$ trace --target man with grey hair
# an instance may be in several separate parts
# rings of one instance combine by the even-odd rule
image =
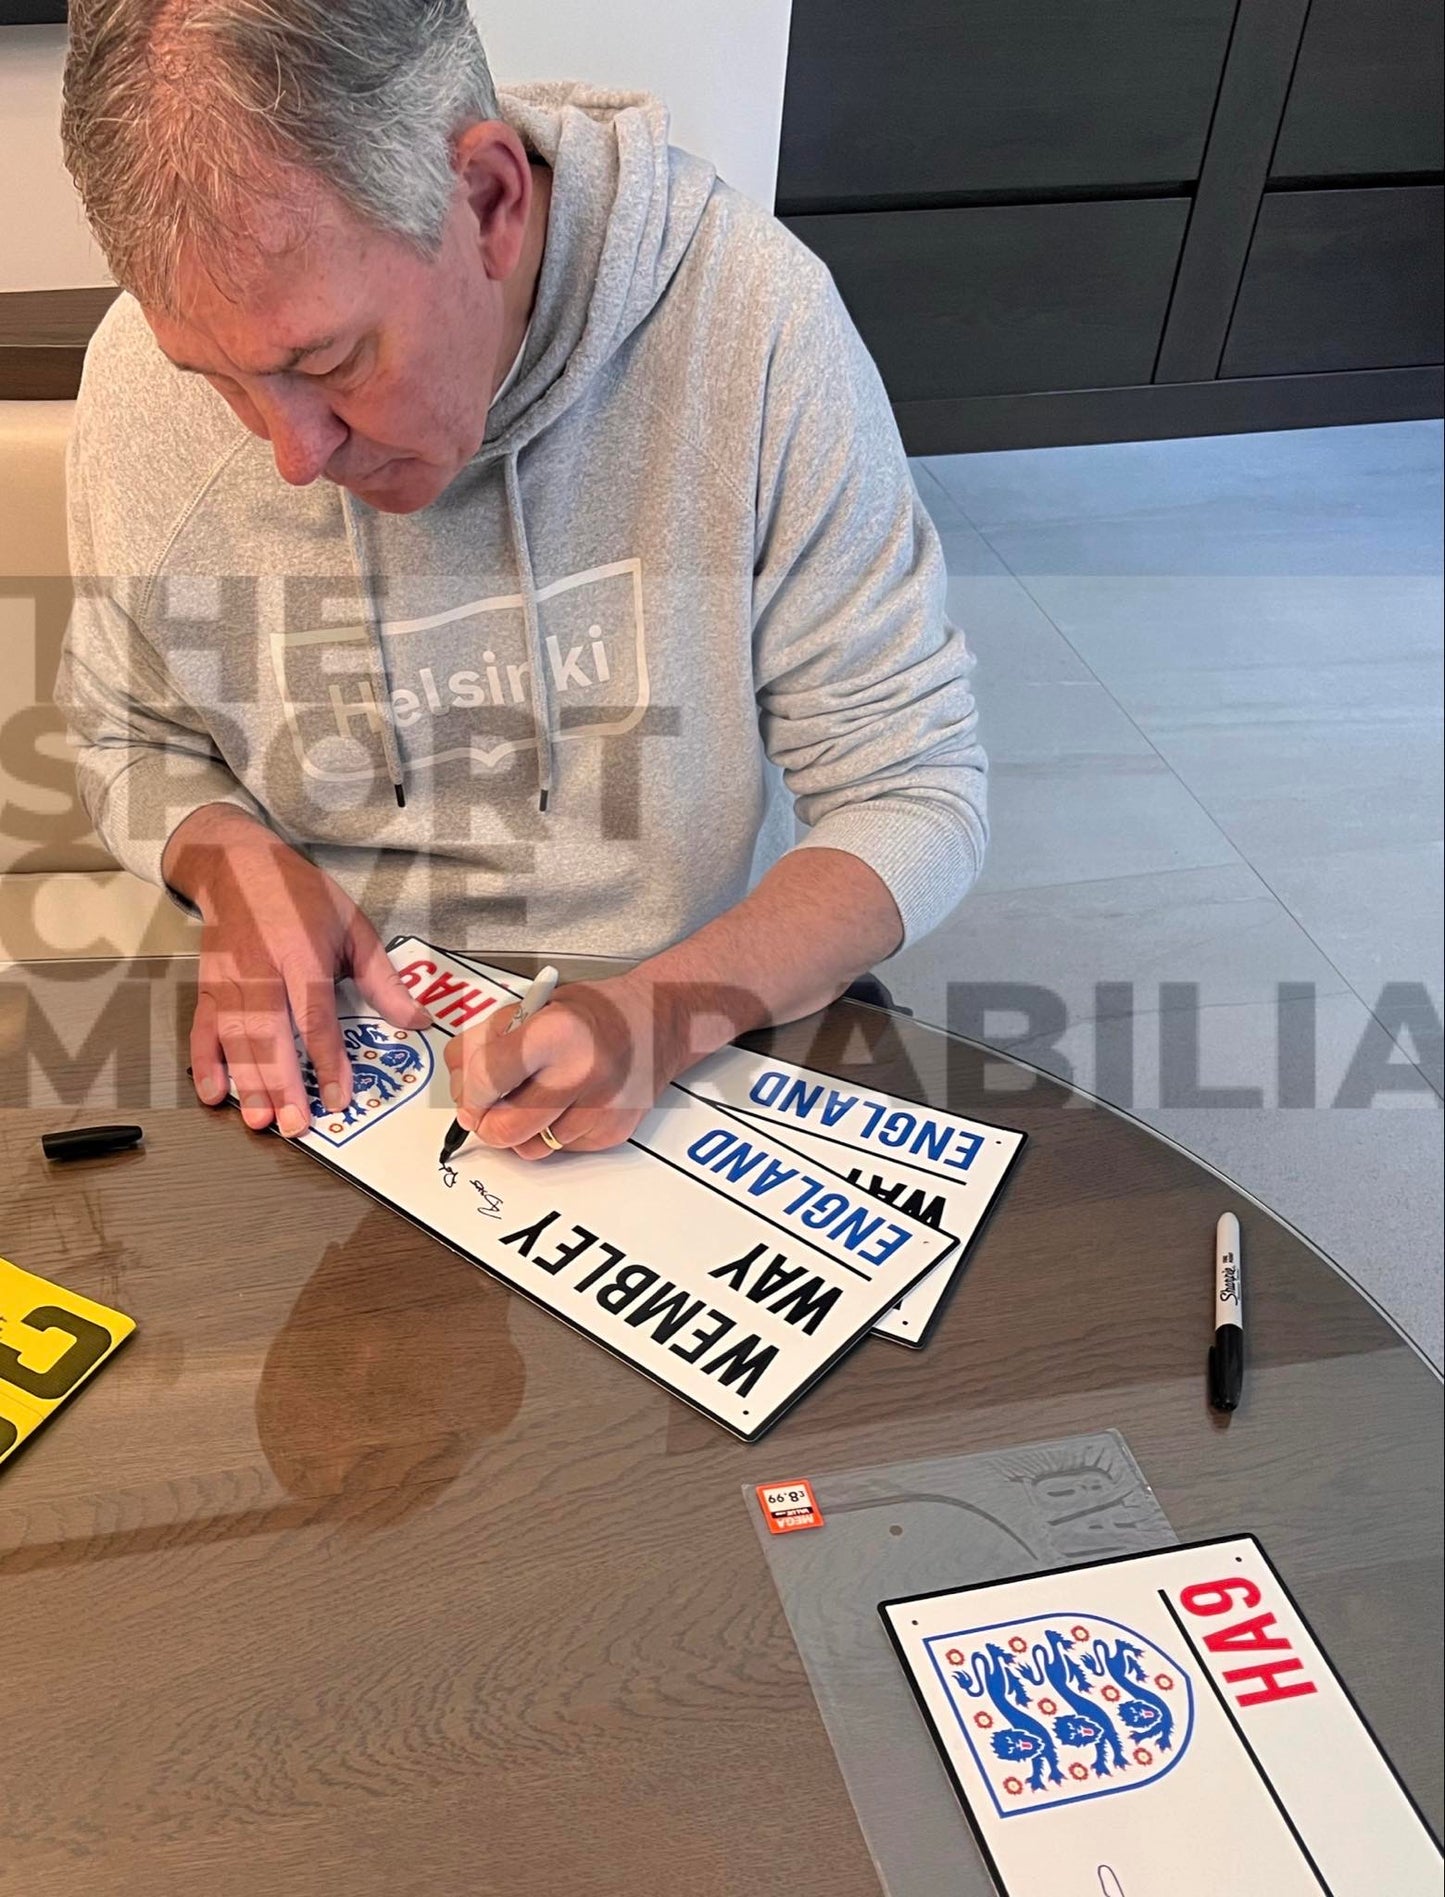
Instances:
[[[945,620],[942,550],[916,496],[882,386],[823,268],[781,226],[668,141],[665,111],[649,97],[540,85],[497,97],[464,0],[74,0],[64,117],[66,159],[122,289],[89,354],[71,453],[72,549],[79,596],[62,680],[87,808],[116,857],[196,909],[204,928],[191,1064],[203,1100],[223,1099],[229,1072],[250,1125],[295,1135],[311,1123],[293,1022],[328,1108],[351,1097],[334,984],[345,975],[397,1027],[426,1019],[390,968],[376,928],[468,947],[533,948],[645,958],[613,980],[573,984],[518,1034],[471,1028],[448,1049],[458,1116],[486,1141],[535,1157],[624,1140],[663,1083],[742,1029],[811,1012],[946,915],[976,875],[985,842],[984,767],[962,638]]]

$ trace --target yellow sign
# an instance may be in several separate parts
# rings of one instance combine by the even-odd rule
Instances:
[[[0,1465],[49,1420],[54,1411],[135,1331],[132,1319],[26,1272],[0,1258]]]

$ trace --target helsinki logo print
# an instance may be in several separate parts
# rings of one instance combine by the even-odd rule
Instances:
[[[925,1643],[1000,1817],[1007,1817],[1131,1789],[1160,1778],[1182,1758],[1193,1732],[1193,1687],[1186,1672],[1148,1639],[1102,1617],[1047,1615],[931,1638]]]

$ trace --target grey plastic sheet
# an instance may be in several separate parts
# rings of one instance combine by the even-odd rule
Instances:
[[[1121,1435],[1110,1431],[995,1452],[826,1473],[800,1468],[787,1473],[810,1478],[826,1525],[779,1536],[770,1534],[752,1487],[743,1491],[886,1897],[987,1897],[994,1887],[876,1611],[880,1600],[1020,1576],[1050,1568],[1178,1545],[1176,1536]]]

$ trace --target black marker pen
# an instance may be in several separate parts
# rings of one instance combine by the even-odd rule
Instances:
[[[1217,1221],[1216,1236],[1215,1285],[1215,1339],[1208,1358],[1209,1399],[1215,1409],[1229,1413],[1237,1409],[1243,1389],[1244,1347],[1242,1296],[1242,1265],[1239,1221],[1233,1213],[1226,1213]]]
[[[516,1032],[551,1001],[560,980],[559,972],[549,965],[541,970],[522,995],[516,1013],[503,1034]],[[446,1167],[471,1136],[459,1120],[453,1120],[440,1151],[439,1165]],[[544,1129],[542,1137],[549,1144],[560,1150]]]

